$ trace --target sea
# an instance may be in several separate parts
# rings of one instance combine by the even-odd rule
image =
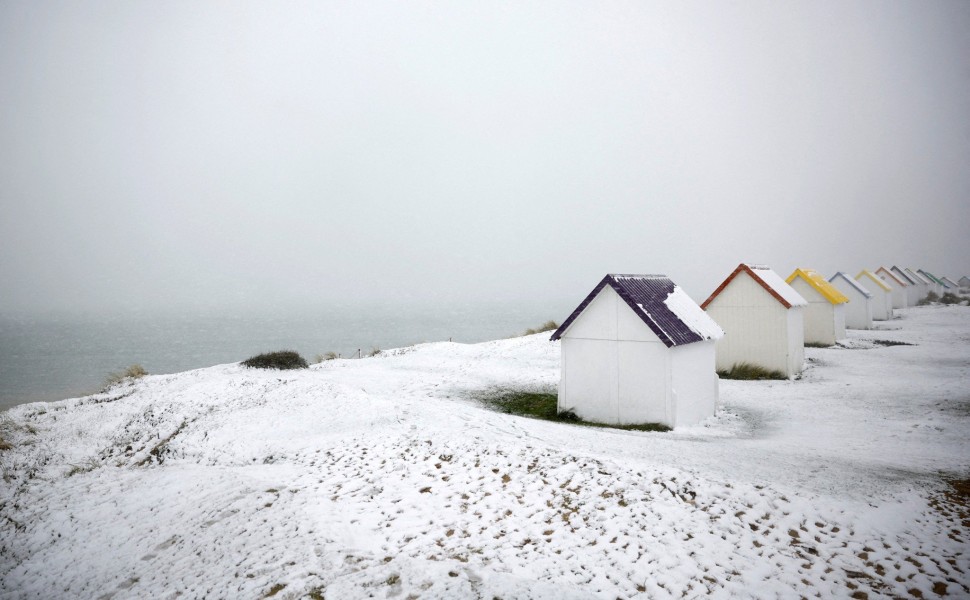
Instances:
[[[316,356],[334,352],[347,359],[369,354],[375,349],[391,349],[425,342],[448,341],[473,343],[519,335],[549,320],[562,321],[573,308],[568,302],[511,301],[472,304],[440,302],[408,306],[384,305],[335,305],[300,309],[244,310],[213,309],[169,312],[131,310],[83,312],[0,313],[0,412],[22,403],[59,400],[91,394],[101,390],[109,374],[124,371],[129,365],[140,364],[149,374],[164,374],[241,361],[258,353],[279,350],[295,350],[312,362]]]

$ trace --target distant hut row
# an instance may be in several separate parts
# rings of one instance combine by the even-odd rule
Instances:
[[[700,306],[665,275],[606,275],[551,336],[562,343],[558,411],[571,411],[584,420],[610,424],[658,423],[673,427],[695,424],[716,413],[718,394],[718,372],[727,372],[741,365],[750,365],[791,378],[803,369],[805,345],[831,345],[845,337],[846,328],[870,329],[874,321],[892,319],[894,309],[914,305],[931,292],[939,294],[962,285],[920,270],[880,267],[874,272],[864,269],[853,278],[840,271],[827,280],[814,270],[799,268],[784,280],[767,266],[740,264]]]

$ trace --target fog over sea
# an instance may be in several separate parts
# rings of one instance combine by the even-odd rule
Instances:
[[[100,314],[88,313],[0,314],[0,412],[20,403],[57,400],[89,394],[100,390],[108,373],[122,371],[131,364],[140,364],[151,374],[169,373],[239,361],[261,352],[285,349],[298,350],[309,362],[317,355],[332,351],[350,358],[361,349],[365,355],[375,348],[387,349],[425,342],[448,341],[471,343],[512,336],[551,319],[561,322],[572,309],[576,299],[554,303],[534,301],[485,303],[476,305],[443,303],[406,306],[333,306],[298,310],[173,312],[169,313],[126,311]]]

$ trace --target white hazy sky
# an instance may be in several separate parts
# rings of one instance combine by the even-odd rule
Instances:
[[[741,261],[768,263],[784,276],[798,265],[830,273],[896,263],[959,277],[970,270],[970,2],[370,2],[64,2],[0,1],[0,310],[281,304],[308,305],[325,302],[580,298],[607,272],[666,273],[700,301]]]

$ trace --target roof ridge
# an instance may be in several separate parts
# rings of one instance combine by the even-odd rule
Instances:
[[[885,291],[891,291],[892,288],[884,282],[876,275],[867,269],[863,269],[856,275],[855,279],[859,280],[860,277],[864,275],[874,282],[882,289]]]
[[[821,295],[830,303],[834,305],[846,303],[850,300],[823,277],[814,269],[805,268],[796,268],[792,273],[785,281],[790,285],[796,278],[800,278],[807,283]]]
[[[701,308],[706,310],[707,306],[742,272],[746,273],[759,285],[788,310],[795,305],[802,305],[792,300],[786,299],[782,293],[762,278],[756,271],[766,271],[770,273],[780,281],[784,283],[778,275],[769,266],[757,266],[753,268],[748,263],[740,263],[738,267],[718,286],[701,306]],[[797,298],[803,302],[805,301],[795,292]]]
[[[561,338],[567,330],[605,288],[609,286],[666,347],[670,347],[716,338],[710,327],[702,326],[698,329],[698,316],[690,311],[684,312],[683,301],[672,307],[666,302],[680,289],[667,275],[635,276],[620,276],[608,273],[550,337],[553,341]],[[697,307],[697,313],[704,315],[700,320],[711,319]],[[696,303],[684,294],[684,298],[696,307]]]
[[[859,283],[850,277],[845,272],[837,271],[827,282],[832,283],[837,277],[841,276],[852,288],[861,293],[867,298],[872,298],[872,294]]]

